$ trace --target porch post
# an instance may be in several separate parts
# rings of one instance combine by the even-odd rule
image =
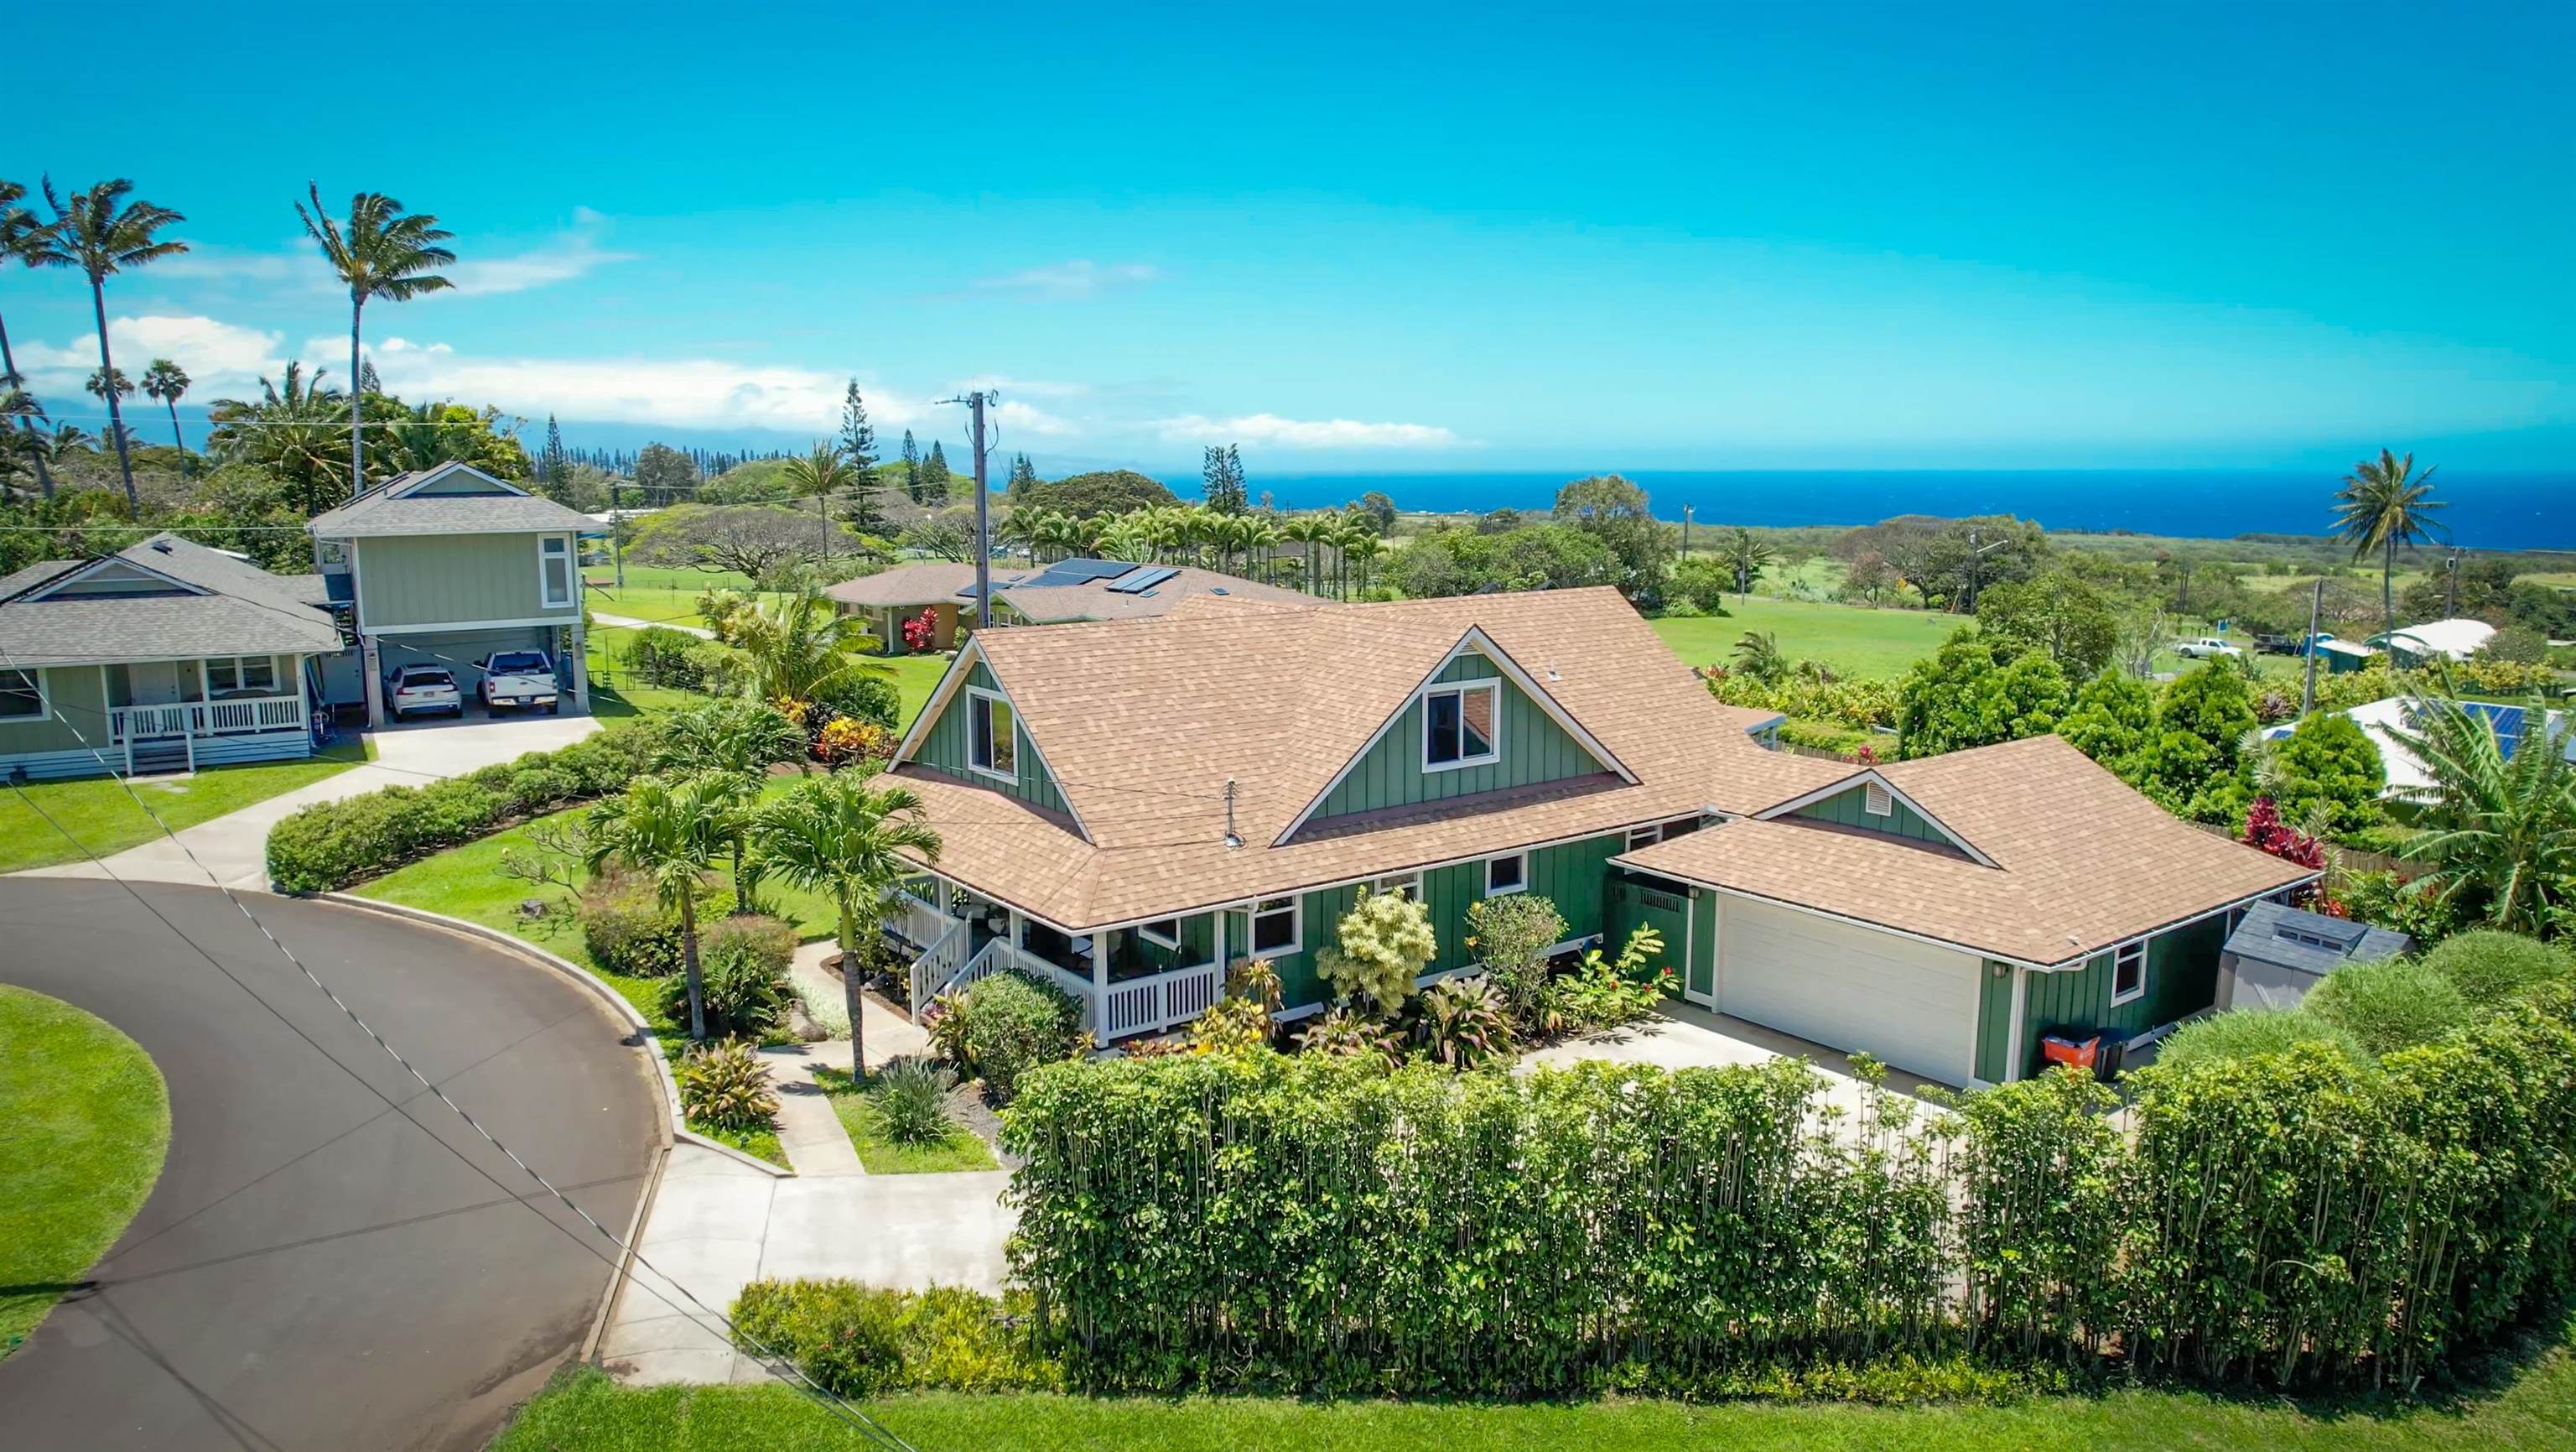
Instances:
[[[586,657],[586,630],[581,618],[577,617],[570,629],[572,644],[569,652],[572,666],[572,688],[576,713],[587,715],[590,711],[590,697]]]
[[[1229,967],[1227,945],[1227,914],[1222,908],[1213,913],[1213,955],[1221,982]]]
[[[368,730],[380,730],[384,725],[384,708],[380,670],[380,649],[376,636],[361,635],[360,664]]]
[[[1093,982],[1093,1025],[1096,1044],[1106,1048],[1108,1035],[1107,1002],[1109,987],[1109,934],[1105,930],[1091,934]]]
[[[1012,955],[1012,964],[1016,968],[1023,947],[1024,935],[1024,919],[1019,910],[1006,904],[1008,940]]]
[[[2004,1078],[2005,1083],[2017,1082],[2023,1078],[2026,1059],[2025,1021],[2029,970],[2016,966],[2012,968],[2013,978],[2009,1006],[2010,1029],[2009,1057]]]

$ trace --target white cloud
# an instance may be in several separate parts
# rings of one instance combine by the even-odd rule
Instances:
[[[388,389],[412,399],[454,399],[530,417],[552,414],[577,420],[657,423],[680,427],[756,427],[828,433],[837,427],[847,375],[792,367],[749,365],[713,360],[483,358],[455,352],[448,344],[370,346],[369,350]],[[928,417],[928,403],[871,388],[866,395],[873,420],[899,428]]]
[[[468,245],[446,244],[461,251],[460,260],[444,269],[456,296],[497,295],[519,292],[579,278],[601,267],[634,259],[638,254],[607,249],[599,240],[610,219],[587,206],[573,209],[574,228],[537,247],[507,255],[481,256]],[[153,266],[152,278],[273,284],[301,292],[346,295],[317,250],[309,244],[295,243],[270,253],[202,246]]]
[[[1007,429],[1015,429],[1043,436],[1062,436],[1076,431],[1070,423],[1027,404],[1007,399],[1001,402],[995,412],[1000,423]]]
[[[1212,419],[1195,414],[1162,420],[1158,425],[1165,438],[1175,441],[1202,443],[1254,442],[1289,448],[1414,448],[1455,446],[1461,442],[1451,430],[1441,426],[1395,422],[1374,423],[1343,419],[1299,420],[1263,413],[1227,419]]]
[[[108,334],[120,370],[135,378],[151,359],[169,357],[192,376],[192,396],[209,397],[251,386],[261,374],[273,374],[284,365],[278,351],[283,335],[225,323],[206,316],[112,317]],[[41,397],[45,389],[75,388],[97,368],[98,350],[95,332],[58,347],[37,340],[18,349],[19,358]]]
[[[1160,271],[1152,265],[1140,263],[1099,265],[1088,259],[1078,259],[1026,269],[1018,272],[975,280],[972,285],[979,290],[1011,293],[1036,299],[1067,300],[1087,298],[1104,291],[1144,285],[1157,279]]]
[[[991,390],[1006,394],[1018,394],[1049,399],[1067,399],[1087,396],[1093,392],[1092,385],[1076,382],[1019,378],[1005,375],[987,374],[969,378],[956,385],[959,392]]]
[[[603,249],[588,229],[596,225],[597,215],[583,208],[576,216],[585,221],[585,230],[564,235],[553,243],[509,257],[477,258],[468,253],[445,270],[457,295],[492,295],[514,293],[578,278],[604,265],[633,260],[636,254]]]

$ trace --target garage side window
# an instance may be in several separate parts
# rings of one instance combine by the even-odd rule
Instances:
[[[540,553],[542,604],[549,608],[567,607],[573,603],[572,565],[570,540],[566,537],[554,536],[540,538]]]
[[[2114,954],[2111,1003],[2116,1006],[2132,1001],[2143,995],[2146,985],[2146,943],[2142,940],[2122,945]]]

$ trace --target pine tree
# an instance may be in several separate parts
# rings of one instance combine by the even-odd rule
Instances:
[[[1230,514],[1241,513],[1247,508],[1247,495],[1238,452],[1233,445],[1223,446],[1207,446],[1204,451],[1203,474],[1205,505],[1213,511]]]
[[[1015,454],[1006,485],[1007,496],[1015,503],[1023,499],[1026,491],[1041,482],[1028,456],[1024,453]]]
[[[544,493],[560,502],[568,500],[572,479],[573,463],[565,448],[556,417],[550,413],[547,422],[546,438],[538,464],[538,475]]]
[[[904,487],[908,497],[917,504],[923,502],[924,483],[922,458],[913,434],[908,428],[904,434],[901,457],[904,473]]]
[[[951,476],[940,441],[934,440],[928,457],[922,465],[922,488],[923,502],[934,505],[945,503],[949,495]]]

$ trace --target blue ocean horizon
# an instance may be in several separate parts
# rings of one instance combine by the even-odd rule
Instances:
[[[1618,470],[1648,491],[1658,517],[1677,520],[1686,504],[1700,526],[1864,525],[1902,514],[2011,514],[2059,530],[2227,539],[2246,534],[2323,535],[2332,531],[2335,470],[1803,470],[1743,471]],[[2576,549],[2576,471],[2445,470],[2432,483],[2449,543],[2484,549]],[[1566,481],[1597,470],[1259,475],[1249,481],[1256,496],[1267,490],[1282,508],[1335,506],[1376,489],[1407,511],[1483,512],[1502,507],[1544,511]],[[1185,499],[1197,494],[1195,477],[1168,480]]]

